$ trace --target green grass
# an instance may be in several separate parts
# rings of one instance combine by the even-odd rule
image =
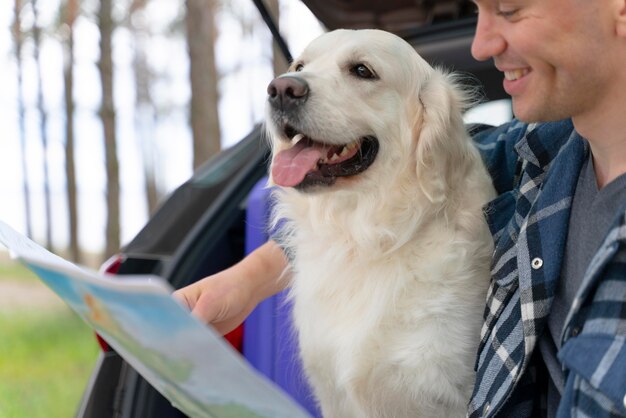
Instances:
[[[96,359],[99,350],[92,331],[80,318],[68,309],[56,309],[44,311],[28,311],[24,310],[8,313],[0,313],[0,418],[18,418],[27,417],[64,418],[73,417]]]

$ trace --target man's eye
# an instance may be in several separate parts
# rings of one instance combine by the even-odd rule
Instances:
[[[518,13],[519,9],[514,9],[510,10],[499,10],[497,11],[497,15],[502,17],[505,18],[511,18],[513,17]]]
[[[299,64],[295,67],[295,71],[298,72],[303,70],[304,66],[304,65],[300,63],[301,64]]]
[[[350,70],[353,74],[360,78],[367,79],[376,79],[377,77],[373,71],[369,69],[366,65],[362,64],[355,64]]]

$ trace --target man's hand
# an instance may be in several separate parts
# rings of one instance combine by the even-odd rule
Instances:
[[[239,263],[228,269],[206,278],[174,292],[173,296],[181,301],[202,321],[213,326],[220,334],[225,334],[231,331],[241,324],[258,303],[284,289],[288,283],[284,273],[287,266],[287,261],[282,251],[272,240],[260,247]]]

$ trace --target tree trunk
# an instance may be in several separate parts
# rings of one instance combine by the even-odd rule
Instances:
[[[67,0],[64,6],[64,18],[66,39],[64,39],[64,75],[66,126],[65,161],[65,166],[67,186],[67,197],[69,229],[69,248],[71,260],[76,263],[80,263],[80,249],[78,241],[78,218],[76,177],[74,151],[74,102],[73,98],[74,78],[74,22],[78,13],[78,0]]]
[[[145,9],[147,0],[133,0],[130,7],[128,25],[134,38],[134,49],[133,68],[136,90],[135,125],[139,144],[142,154],[144,178],[144,188],[147,201],[148,215],[153,214],[157,208],[159,197],[155,173],[156,159],[155,148],[152,141],[154,137],[154,128],[156,121],[156,113],[151,91],[153,76],[147,60],[148,45],[146,41],[149,35],[149,29],[140,12]]]
[[[112,48],[112,37],[114,26],[112,15],[112,0],[101,0],[98,15],[98,24],[100,31],[100,59],[98,63],[101,81],[102,93],[102,103],[100,113],[103,127],[105,147],[105,159],[107,178],[106,200],[107,204],[106,239],[105,256],[109,257],[119,251],[120,243],[120,213],[119,202],[120,198],[119,171],[116,142],[116,119],[113,95],[113,71]]]
[[[221,148],[221,137],[218,110],[219,96],[217,87],[218,79],[214,51],[214,46],[217,31],[215,25],[216,0],[186,0],[186,18],[188,50],[190,59],[191,104],[190,116],[193,138],[193,168],[195,169],[210,157],[218,152]]]
[[[26,234],[29,238],[33,238],[32,229],[32,220],[30,202],[30,192],[29,188],[26,151],[25,114],[25,105],[23,93],[23,70],[22,55],[23,33],[21,25],[21,13],[22,5],[20,0],[15,0],[14,7],[14,15],[13,34],[15,46],[15,54],[17,69],[17,92],[20,142],[22,178],[22,183],[26,229]]]
[[[45,217],[45,245],[48,250],[52,251],[53,247],[52,242],[51,198],[50,193],[49,179],[48,156],[47,119],[47,113],[45,108],[42,85],[42,75],[43,71],[40,54],[41,42],[41,29],[39,25],[37,0],[31,0],[32,7],[34,15],[34,21],[32,30],[34,43],[34,52],[37,70],[37,106],[40,117],[40,130],[43,152],[43,161]]]
[[[272,60],[273,66],[274,76],[277,76],[287,71],[288,65],[287,61],[283,55],[280,48],[278,46],[277,42],[273,41],[272,44]],[[267,0],[266,4],[271,16],[273,17],[277,27],[280,28],[280,4],[279,0]]]

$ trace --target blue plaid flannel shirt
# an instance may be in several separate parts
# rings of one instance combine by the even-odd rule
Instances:
[[[471,417],[532,417],[545,416],[545,397],[548,374],[535,347],[539,337],[544,330],[560,273],[567,233],[570,208],[579,172],[588,149],[581,137],[575,132],[571,121],[529,125],[515,121],[496,129],[480,133],[474,137],[491,173],[499,196],[491,203],[487,215],[495,242],[491,283],[488,293],[480,344],[476,362],[477,380],[467,413]],[[616,215],[613,226],[590,265],[567,318],[562,338],[563,345],[558,355],[565,371],[565,387],[557,417],[591,417],[596,418],[626,416],[626,206]]]

